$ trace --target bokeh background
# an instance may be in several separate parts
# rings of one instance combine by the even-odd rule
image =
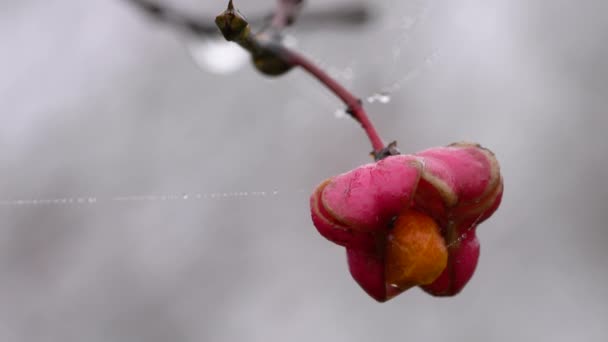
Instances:
[[[606,1],[525,0],[421,0],[364,2],[370,11],[370,21],[360,26],[310,25],[291,29],[299,48],[363,98],[385,89],[393,90],[388,103],[368,103],[367,108],[385,140],[398,140],[402,151],[409,152],[462,140],[478,141],[495,152],[501,163],[506,186],[503,207],[478,230],[483,250],[475,277],[456,298],[432,298],[416,288],[380,305],[364,294],[348,274],[343,250],[318,236],[309,218],[308,195],[319,181],[369,161],[369,143],[355,122],[335,114],[343,106],[314,80],[298,69],[279,79],[265,79],[246,64],[230,73],[239,55],[221,43],[194,39],[147,18],[123,0],[2,0],[0,10],[0,341],[417,341],[599,341],[608,340],[608,246],[607,115],[608,63]],[[225,1],[163,0],[165,4],[194,15],[211,18],[225,7]],[[273,0],[237,2],[243,13],[265,13],[274,7]],[[305,11],[350,4],[348,0],[309,0]]]

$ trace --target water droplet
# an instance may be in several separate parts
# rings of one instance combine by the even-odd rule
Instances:
[[[378,102],[384,104],[389,103],[391,99],[390,95],[388,93],[384,92],[379,92],[381,93],[376,93],[368,97],[367,100],[370,103]]]
[[[334,113],[335,118],[340,119],[347,117],[348,115],[347,111],[344,109],[337,109]]]
[[[199,67],[206,71],[218,74],[227,74],[235,72],[243,66],[249,59],[249,54],[242,48],[236,44],[230,42],[217,40],[209,40],[191,39],[187,44],[188,51],[193,59]]]
[[[293,49],[297,47],[298,41],[293,35],[285,35],[282,42],[284,46],[289,47],[287,48]]]

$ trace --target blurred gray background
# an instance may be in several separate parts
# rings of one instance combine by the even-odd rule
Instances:
[[[313,229],[307,199],[314,186],[325,178],[368,162],[369,143],[355,122],[333,115],[342,105],[310,77],[297,69],[282,78],[268,80],[246,65],[229,74],[193,62],[188,46],[202,59],[213,49],[149,19],[122,0],[1,0],[0,15],[0,340],[5,341],[461,341],[608,341],[608,245],[607,116],[608,94],[607,1],[523,0],[368,1],[374,20],[360,27],[292,28],[298,46],[362,98],[389,87],[392,101],[366,105],[385,140],[397,139],[403,153],[462,140],[478,141],[497,153],[506,183],[503,207],[478,230],[483,252],[475,276],[462,293],[455,298],[432,298],[416,288],[383,305],[375,302],[361,291],[348,273],[343,249],[325,240]],[[210,19],[225,7],[225,1],[162,0],[173,7]],[[273,0],[237,1],[242,13],[264,13],[274,7]],[[350,2],[310,0],[304,11]]]

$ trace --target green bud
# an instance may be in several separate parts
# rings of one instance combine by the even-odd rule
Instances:
[[[242,47],[250,52],[253,63],[257,70],[263,74],[269,76],[277,76],[285,73],[293,67],[283,58],[275,47],[281,42],[281,35],[276,32],[263,32],[257,35],[253,35],[247,21],[234,6],[232,0],[230,0],[227,9],[216,17],[215,22],[221,32],[226,40],[238,43]]]
[[[215,22],[226,40],[240,43],[246,40],[251,30],[247,21],[233,5],[232,0],[230,0],[227,9],[216,17]]]

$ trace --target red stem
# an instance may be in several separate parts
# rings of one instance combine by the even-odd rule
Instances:
[[[328,88],[346,104],[349,112],[361,125],[368,137],[375,152],[381,152],[385,147],[383,142],[372,123],[368,117],[362,105],[361,101],[320,68],[303,56],[285,47],[280,46],[280,53],[288,62],[295,66],[299,66],[308,72]]]
[[[292,23],[296,16],[300,6],[303,0],[277,0],[277,4],[275,12],[272,19],[271,26],[275,29],[280,31],[281,30]]]

